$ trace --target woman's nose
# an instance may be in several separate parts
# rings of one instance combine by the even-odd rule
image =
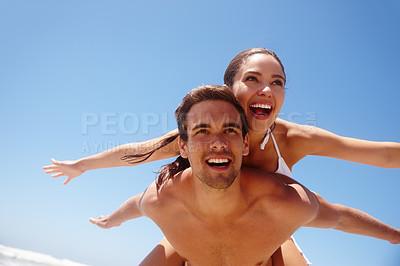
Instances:
[[[258,93],[259,96],[263,96],[270,97],[272,96],[272,92],[269,86],[268,86],[264,87],[265,88],[259,90]]]

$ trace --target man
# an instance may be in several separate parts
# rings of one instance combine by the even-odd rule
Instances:
[[[254,169],[241,168],[242,156],[248,155],[249,149],[247,127],[243,110],[229,90],[218,86],[202,86],[189,93],[175,112],[178,121],[180,154],[177,160],[163,169],[156,183],[151,184],[146,191],[130,199],[111,215],[89,220],[103,228],[110,228],[130,219],[146,216],[155,222],[178,253],[190,265],[272,265],[271,256],[300,226],[309,226],[323,228],[333,228],[347,232],[366,235],[387,240],[393,243],[399,243],[400,232],[359,211],[345,207],[345,211],[337,211],[340,206],[330,204],[292,179],[278,174],[267,174]]]

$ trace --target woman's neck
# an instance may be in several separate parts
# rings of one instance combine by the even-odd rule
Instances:
[[[250,148],[251,149],[257,146],[258,147],[260,147],[260,145],[263,141],[265,138],[267,134],[267,131],[268,129],[264,131],[256,131],[249,129]]]

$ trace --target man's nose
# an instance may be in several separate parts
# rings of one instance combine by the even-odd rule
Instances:
[[[216,134],[211,143],[211,149],[216,150],[226,150],[227,148],[227,144],[225,140],[221,134]]]

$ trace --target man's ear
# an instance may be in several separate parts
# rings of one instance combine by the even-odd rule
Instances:
[[[244,139],[244,145],[243,152],[243,156],[247,156],[249,153],[249,134],[246,134],[246,135]]]
[[[181,157],[186,159],[188,158],[188,154],[187,147],[186,143],[178,136],[178,143],[180,151],[180,153]]]

